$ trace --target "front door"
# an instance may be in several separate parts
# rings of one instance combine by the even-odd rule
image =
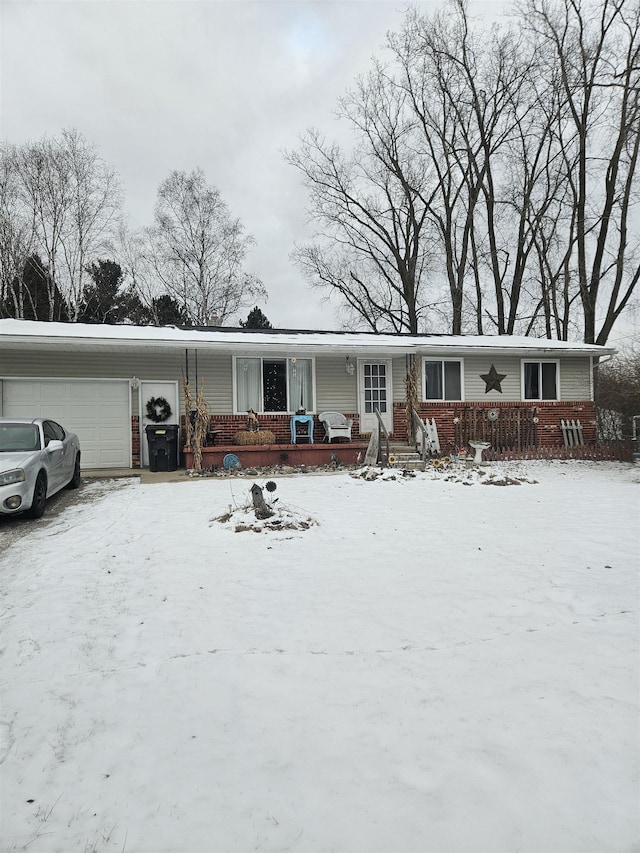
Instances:
[[[379,426],[373,409],[378,408],[385,426],[389,433],[393,430],[392,376],[391,360],[372,362],[359,360],[359,401],[360,433],[370,433]]]
[[[146,425],[155,423],[146,415],[147,403],[152,399],[163,398],[167,400],[171,409],[171,414],[163,424],[179,424],[179,413],[178,382],[147,381],[140,381],[140,408],[141,440],[141,458],[143,467],[149,467],[149,457],[148,444],[145,429]]]

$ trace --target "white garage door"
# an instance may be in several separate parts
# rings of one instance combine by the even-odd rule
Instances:
[[[130,393],[128,380],[54,380],[4,379],[2,383],[3,417],[47,417],[58,422],[79,436],[81,447],[83,469],[130,467]]]

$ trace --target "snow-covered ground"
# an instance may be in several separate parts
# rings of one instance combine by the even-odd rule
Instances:
[[[252,481],[210,479],[144,486],[134,479],[86,485],[77,504],[33,528],[1,554],[1,851],[159,853],[258,851],[475,853],[602,853],[639,850],[639,552],[640,466],[559,462],[494,465],[480,477],[463,469],[370,480],[345,473],[277,478],[275,528],[255,532],[253,515],[243,511]],[[526,481],[500,488],[482,484],[492,476]]]

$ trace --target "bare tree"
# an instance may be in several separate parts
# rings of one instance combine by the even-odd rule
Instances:
[[[192,323],[206,325],[214,315],[222,323],[258,299],[266,299],[266,293],[259,279],[243,270],[247,250],[254,240],[245,234],[240,221],[231,217],[227,206],[216,188],[207,184],[203,171],[198,169],[190,173],[174,171],[160,184],[155,210],[155,225],[145,230],[138,241],[134,273],[140,289],[152,298],[164,292],[172,296],[186,313]]]
[[[428,213],[437,230],[451,305],[451,332],[459,335],[464,329],[464,310],[475,303],[477,331],[482,332],[484,289],[481,277],[487,268],[492,271],[495,281],[498,330],[505,331],[503,288],[504,271],[496,238],[496,200],[493,171],[508,130],[505,126],[505,103],[511,93],[512,66],[509,49],[494,36],[492,47],[497,60],[494,65],[489,61],[490,51],[476,43],[478,37],[471,32],[464,3],[457,2],[431,17],[410,12],[400,35],[388,38],[400,70],[398,84],[407,92],[417,123],[412,147],[431,163],[436,179],[427,201]],[[467,293],[467,283],[473,273],[474,292]]]
[[[310,194],[312,215],[319,226],[316,242],[297,251],[297,257],[313,284],[326,288],[373,329],[417,330],[430,306],[432,323],[448,294],[447,324],[453,333],[541,334],[562,339],[581,334],[586,342],[605,343],[617,319],[629,304],[640,276],[638,235],[631,227],[639,196],[636,177],[640,130],[639,80],[639,8],[637,0],[607,0],[582,6],[580,0],[525,0],[517,27],[482,29],[470,20],[465,0],[454,0],[433,16],[410,11],[400,32],[387,37],[392,59],[386,66],[376,63],[372,71],[340,105],[339,115],[350,121],[356,139],[352,156],[308,131],[299,150],[287,159],[302,171]]]
[[[54,319],[54,306],[61,293],[70,309],[72,319],[76,318],[86,278],[86,266],[96,254],[107,247],[113,226],[119,215],[121,200],[119,183],[114,172],[98,155],[94,147],[76,130],[64,130],[59,138],[47,138],[20,146],[3,146],[0,153],[2,227],[0,252],[3,262],[3,288],[13,287],[15,316],[23,316],[20,297],[20,272],[29,256],[38,254],[47,272],[45,279],[49,289],[50,320]],[[8,285],[4,279],[10,276],[15,285]]]
[[[606,343],[615,322],[628,305],[640,277],[640,241],[630,226],[638,200],[636,176],[640,143],[640,5],[626,0],[602,0],[600,4],[582,3],[578,0],[529,0],[522,8],[523,24],[537,48],[542,73],[555,77],[561,107],[555,127],[562,154],[564,179],[571,192],[563,204],[571,209],[566,213],[560,268],[575,279],[583,314],[583,337],[586,342]]]
[[[63,237],[65,233],[70,198],[68,168],[60,148],[54,141],[44,139],[14,149],[16,157],[15,165],[19,180],[19,188],[23,211],[23,219],[32,223],[38,252],[47,271],[49,315],[48,320],[54,320],[54,289],[57,283],[57,268],[63,252]]]
[[[430,305],[426,295],[426,276],[430,254],[429,224],[423,190],[428,183],[428,164],[411,150],[409,140],[413,131],[413,118],[407,107],[407,95],[398,87],[394,86],[383,66],[377,64],[368,76],[358,81],[357,87],[340,101],[339,115],[351,125],[357,141],[349,154],[335,143],[329,143],[315,130],[308,131],[297,151],[287,153],[287,160],[302,172],[311,200],[311,215],[318,227],[313,244],[297,248],[294,256],[312,285],[338,293],[351,323],[364,323],[374,331],[392,330],[415,333],[424,330]]]
[[[95,149],[75,130],[64,130],[61,139],[63,155],[68,165],[69,201],[63,245],[62,269],[67,288],[67,299],[72,315],[72,320],[77,319],[86,281],[91,280],[88,273],[89,262],[98,256],[102,250],[111,248],[113,236],[120,220],[122,196],[119,181],[113,169],[99,157]]]
[[[519,240],[515,231],[513,251],[505,249],[505,222],[513,218],[498,187],[507,152],[520,117],[520,104],[532,63],[523,62],[517,39],[510,33],[473,34],[463,2],[454,2],[443,12],[429,17],[410,11],[401,32],[388,36],[393,62],[387,68],[376,62],[373,70],[340,105],[339,116],[350,121],[357,143],[350,158],[337,145],[329,145],[316,133],[308,131],[299,150],[287,158],[303,172],[310,193],[312,217],[320,224],[319,239],[295,253],[312,283],[338,293],[342,300],[375,331],[383,327],[414,332],[425,327],[428,308],[431,323],[443,314],[453,334],[469,330],[469,309],[475,318],[475,331],[482,333],[485,314],[500,333],[513,332],[520,318],[519,306],[526,259],[533,244],[531,235]],[[514,257],[512,281],[506,281],[510,257]],[[526,215],[522,209],[520,238],[525,233]],[[448,291],[449,311],[442,308],[444,290]]]
[[[35,251],[35,223],[26,216],[24,207],[21,202],[16,147],[8,144],[1,144],[0,149],[0,308],[5,315],[18,318],[25,317],[25,303],[29,298],[29,290],[25,287],[24,274],[26,261]]]

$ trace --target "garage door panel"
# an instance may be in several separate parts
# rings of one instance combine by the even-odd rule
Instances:
[[[4,379],[3,386],[3,398],[6,403],[7,397],[7,390],[11,385],[11,401],[13,405],[18,405],[22,402],[30,406],[35,399],[39,399],[39,388],[34,387],[32,391],[28,384],[19,384],[14,386],[10,381]],[[11,416],[18,417],[14,412]]]
[[[74,422],[90,422],[96,415],[100,417],[101,413],[98,406],[87,402],[77,403],[70,402],[66,408],[68,413],[67,417],[71,419]]]
[[[58,386],[57,383],[41,383],[39,390],[39,399],[42,404],[55,404],[61,400],[69,400],[70,393],[68,385],[62,385]]]
[[[120,422],[120,418],[118,412],[115,407],[116,404],[107,405],[105,404],[98,404],[97,410],[99,417],[99,424],[105,424],[112,426]]]
[[[80,381],[51,381],[24,379],[2,381],[3,413],[4,417],[47,417],[59,422],[66,428],[78,434],[81,446],[83,468],[126,467],[130,466],[130,393],[128,381],[108,381],[102,380]]]
[[[115,468],[128,467],[128,462],[126,466],[122,464],[122,454],[119,448],[112,451],[105,448],[101,448],[101,462],[100,466],[96,466],[94,467]]]

